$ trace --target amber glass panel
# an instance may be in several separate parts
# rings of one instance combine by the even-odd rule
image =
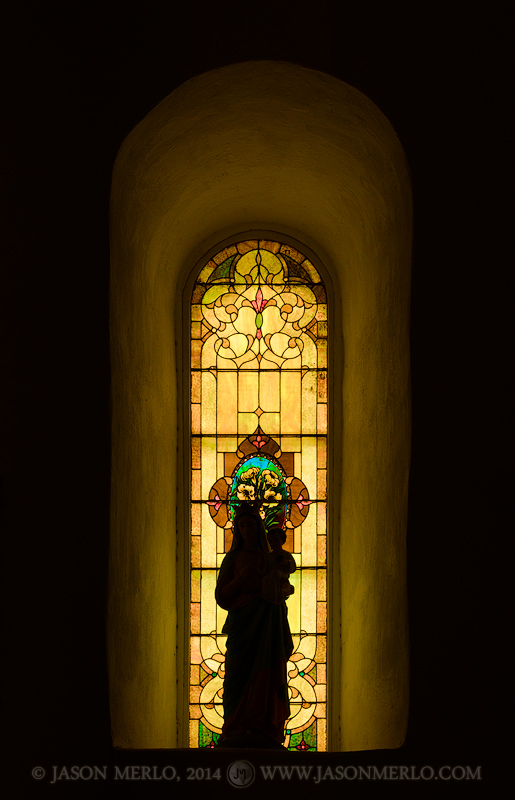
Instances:
[[[267,457],[281,479],[281,498],[287,498],[287,514],[283,514],[288,549],[293,553],[298,570],[290,576],[296,592],[286,602],[295,649],[288,665],[291,716],[287,723],[285,745],[292,750],[326,750],[326,552],[327,384],[327,304],[325,288],[316,269],[304,255],[288,244],[266,240],[247,240],[224,248],[201,268],[194,288],[191,309],[191,446],[192,472],[190,733],[190,747],[213,747],[223,724],[222,698],[226,639],[222,632],[226,614],[214,601],[217,571],[232,541],[230,496],[244,463],[254,454]],[[273,503],[261,507],[265,521],[273,517]],[[250,492],[252,481],[247,479],[245,491]]]

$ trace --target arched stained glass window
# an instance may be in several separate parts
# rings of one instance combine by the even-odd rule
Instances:
[[[217,606],[214,599],[217,571],[232,542],[232,508],[240,499],[260,500],[265,525],[282,524],[287,535],[285,548],[294,554],[298,570],[289,578],[296,590],[286,603],[295,648],[288,665],[291,714],[286,726],[285,746],[293,750],[327,750],[326,721],[326,659],[327,615],[326,578],[327,372],[327,300],[324,285],[317,270],[305,256],[290,245],[257,238],[233,244],[220,251],[202,267],[194,286],[191,307],[191,428],[192,469],[191,492],[191,624],[190,747],[213,747],[222,729],[225,639],[222,630],[227,612]]]

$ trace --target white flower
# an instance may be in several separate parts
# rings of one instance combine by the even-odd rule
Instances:
[[[279,485],[280,478],[274,473],[270,470],[264,470],[262,474],[264,480],[267,485],[275,487]],[[266,492],[265,495],[266,498]]]
[[[254,480],[255,476],[260,472],[259,467],[250,467],[246,472],[241,474],[240,479],[245,483],[249,482]]]
[[[237,496],[239,500],[246,501],[250,501],[255,499],[254,487],[250,485],[240,484],[237,489]]]

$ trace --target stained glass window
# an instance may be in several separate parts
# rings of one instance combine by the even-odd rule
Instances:
[[[265,523],[282,524],[287,536],[284,548],[294,554],[298,570],[289,577],[296,590],[287,601],[294,651],[287,666],[291,712],[286,728],[285,746],[292,750],[327,750],[326,721],[326,643],[327,631],[326,558],[327,390],[327,302],[325,288],[317,270],[303,254],[288,244],[260,239],[244,241],[225,247],[203,266],[194,286],[191,307],[191,437],[192,465],[191,494],[191,600],[190,747],[214,747],[222,728],[225,639],[222,630],[227,612],[215,604],[217,572],[232,540],[232,510],[236,501],[259,499]]]

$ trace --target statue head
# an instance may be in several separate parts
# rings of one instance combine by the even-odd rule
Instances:
[[[282,528],[278,526],[274,526],[267,531],[267,538],[272,550],[278,546],[282,547],[286,540],[286,533]]]
[[[252,531],[255,530],[257,537],[256,545],[265,553],[270,551],[263,523],[257,506],[247,502],[242,502],[235,510],[233,521],[233,538],[231,547],[231,551],[237,550],[242,548],[248,536],[253,536]]]

